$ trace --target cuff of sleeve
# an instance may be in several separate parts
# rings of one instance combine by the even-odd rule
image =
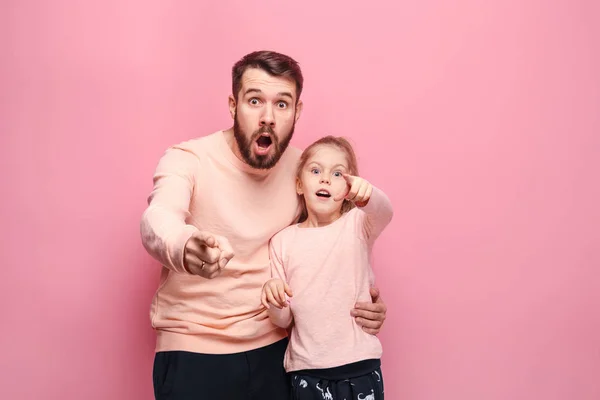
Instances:
[[[370,198],[368,202],[364,207],[360,207],[360,209],[367,213],[373,213],[377,211],[379,204],[379,200],[381,199],[382,193],[377,187],[373,186],[373,190]]]
[[[273,306],[268,310],[271,320],[275,325],[285,329],[289,328],[291,324],[292,319],[291,312],[289,308],[279,309]]]
[[[195,226],[191,225],[185,225],[181,231],[174,237],[172,242],[168,246],[168,260],[172,269],[177,272],[182,273],[188,273],[184,266],[184,255],[185,247],[187,242],[194,233],[198,230]]]

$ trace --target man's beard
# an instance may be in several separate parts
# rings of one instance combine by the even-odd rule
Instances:
[[[295,120],[288,135],[283,138],[280,142],[278,137],[274,133],[271,127],[267,126],[262,127],[253,133],[249,139],[245,132],[243,132],[239,125],[236,112],[234,119],[234,136],[241,154],[245,162],[253,168],[258,169],[269,169],[275,166],[287,148],[292,138],[295,127]],[[253,154],[252,148],[253,144],[264,132],[270,135],[274,151],[272,154],[260,155]]]

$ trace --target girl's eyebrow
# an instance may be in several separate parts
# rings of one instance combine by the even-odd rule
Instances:
[[[334,169],[340,167],[347,170],[348,168],[346,165],[342,164],[337,164],[332,167],[332,169]],[[319,163],[315,161],[311,161],[311,162],[307,164],[307,168],[308,167],[315,165],[321,167],[323,167]]]

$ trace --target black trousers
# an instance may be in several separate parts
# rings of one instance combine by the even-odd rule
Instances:
[[[292,385],[292,400],[384,400],[384,389],[381,369],[379,368],[371,373],[352,378],[335,380],[328,380],[311,376],[291,373]]]
[[[289,400],[291,391],[289,378],[286,374],[282,364],[288,341],[287,338],[271,345],[251,351],[233,354],[220,355],[202,354],[179,351],[159,352],[155,355],[153,377],[155,397],[158,400],[256,400],[260,399],[279,400]]]

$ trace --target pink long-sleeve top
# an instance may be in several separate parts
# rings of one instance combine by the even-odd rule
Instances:
[[[327,226],[302,228],[298,224],[290,226],[273,237],[270,246],[272,277],[279,278],[287,282],[293,291],[289,306],[281,309],[271,306],[268,314],[274,323],[283,328],[292,327],[289,344],[285,356],[284,365],[287,371],[332,368],[364,360],[381,358],[382,352],[381,344],[376,336],[366,333],[355,321],[350,312],[356,302],[371,302],[369,290],[374,282],[374,275],[370,264],[371,252],[375,240],[391,220],[393,213],[391,203],[388,198],[381,190],[375,188],[366,207],[352,209]]]
[[[141,222],[142,242],[150,254],[162,264],[160,283],[151,305],[151,322],[157,333],[156,351],[176,350],[214,354],[233,353],[251,350],[271,344],[285,337],[286,331],[273,325],[260,301],[261,286],[270,278],[268,244],[271,237],[294,221],[298,213],[298,201],[295,189],[295,173],[300,153],[298,149],[289,146],[276,166],[269,170],[256,170],[239,160],[232,151],[223,132],[219,132],[170,147],[160,159],[154,175],[154,186]],[[221,275],[213,279],[207,279],[187,273],[184,267],[184,250],[187,241],[198,229],[228,238],[235,255],[223,270]]]

